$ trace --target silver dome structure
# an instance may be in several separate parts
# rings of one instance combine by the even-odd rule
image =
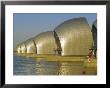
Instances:
[[[17,53],[21,53],[21,48],[19,44],[16,48]]]
[[[59,44],[61,44],[61,51],[62,49],[61,54],[62,56],[69,55],[88,55],[89,49],[91,49],[92,45],[92,41],[93,41],[91,29],[87,21],[84,17],[80,17],[82,18],[77,18],[68,20],[64,22],[57,27],[56,27],[54,31],[55,31],[58,37],[57,36],[57,40],[59,37]]]
[[[97,20],[95,20],[92,26],[92,30],[93,40],[93,48],[95,56],[97,55]]]
[[[54,33],[51,31],[46,31],[48,32],[44,32],[38,35],[34,38],[34,40],[36,44],[37,50],[37,54],[56,54],[55,51],[57,48],[57,46],[55,40]]]
[[[95,21],[94,22],[92,26],[92,32],[94,43],[93,48],[96,49],[97,49],[97,20]]]
[[[21,53],[26,53],[26,47],[25,43],[21,43],[23,44],[20,44],[21,49]]]
[[[33,38],[30,39],[25,42],[26,48],[26,53],[32,53],[30,54],[34,53],[37,53],[37,48],[35,42]]]

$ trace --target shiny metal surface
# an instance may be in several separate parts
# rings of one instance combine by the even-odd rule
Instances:
[[[35,44],[33,37],[32,39],[30,39],[25,42],[26,48],[26,50],[27,48],[26,53],[37,53],[37,48]]]
[[[26,48],[25,43],[21,43],[23,44],[20,44],[21,49],[21,53],[26,53]]]
[[[34,38],[37,48],[37,54],[55,54],[55,51],[57,47],[55,41],[54,35],[52,31],[46,31],[48,32],[44,32],[38,35]]]
[[[56,32],[60,40],[60,44],[61,44],[62,51],[61,55],[63,56],[68,55],[88,55],[89,50],[92,46],[92,40],[93,42],[92,33],[90,27],[88,23],[84,17],[80,17],[82,18],[77,18],[68,20],[64,22],[57,27],[55,28],[55,32]]]
[[[97,49],[97,20],[95,21],[94,22],[92,26],[92,32],[94,43],[93,48],[96,49]]]
[[[19,44],[16,48],[17,53],[21,53],[21,48]]]

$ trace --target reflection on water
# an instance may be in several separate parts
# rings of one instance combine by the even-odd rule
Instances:
[[[59,64],[58,62],[54,62],[44,61],[39,61],[41,62],[36,62],[36,74],[45,75],[57,75],[58,74]]]
[[[27,58],[21,57],[14,55],[14,65],[13,63],[14,67],[14,75],[81,75],[83,71],[83,62],[61,62],[55,61],[57,62],[53,61],[42,61],[44,60],[38,61],[34,59]]]
[[[57,75],[58,74],[59,64],[58,62],[54,62],[44,61],[37,61],[34,59],[27,58],[16,56],[14,56],[14,75]]]
[[[59,74],[62,75],[78,75],[82,74],[83,68],[83,62],[62,62],[59,70]]]
[[[36,62],[32,59],[22,57],[16,56],[14,54],[14,59],[13,63],[14,61],[13,66],[14,64],[13,69],[14,67],[13,71],[14,69],[14,74],[17,75],[31,75],[29,74],[34,75],[35,74],[36,64]]]

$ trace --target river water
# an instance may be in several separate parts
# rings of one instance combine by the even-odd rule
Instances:
[[[14,66],[13,73],[15,75],[82,75],[83,73],[83,63],[81,62],[67,62],[51,61],[43,61],[45,60],[38,61],[34,59],[30,58],[23,57],[14,55],[14,59],[13,68]]]

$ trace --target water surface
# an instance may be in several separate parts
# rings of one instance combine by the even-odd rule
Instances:
[[[60,62],[58,61],[46,61],[44,60],[38,61],[35,59],[25,57],[21,57],[16,55],[14,55],[14,64],[13,62],[14,67],[13,72],[14,70],[14,75],[79,75],[83,74],[83,62],[77,62],[67,61],[69,62],[65,61]]]

